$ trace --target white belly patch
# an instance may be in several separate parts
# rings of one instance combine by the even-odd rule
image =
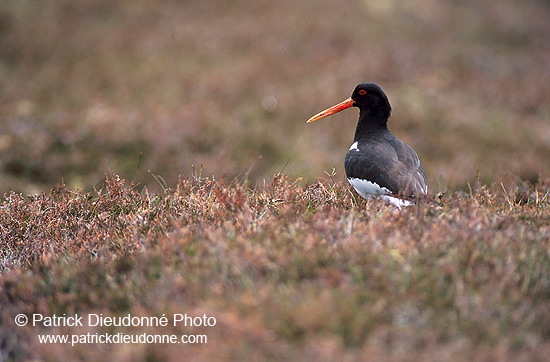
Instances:
[[[388,195],[390,192],[387,188],[381,187],[377,184],[373,182],[367,180],[356,178],[348,178],[348,180],[360,196],[368,200],[377,197],[389,202],[399,208],[413,204],[413,203],[407,200],[400,199],[396,197]]]

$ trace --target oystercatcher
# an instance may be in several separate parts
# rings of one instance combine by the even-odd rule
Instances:
[[[308,123],[315,121],[354,106],[359,108],[359,119],[356,129],[353,143],[345,156],[345,171],[348,180],[360,196],[366,199],[379,197],[400,208],[415,203],[416,199],[427,194],[427,184],[425,172],[415,151],[409,146],[393,135],[387,128],[387,123],[391,113],[391,108],[388,98],[378,85],[370,83],[358,84],[351,97],[317,114],[309,119]]]

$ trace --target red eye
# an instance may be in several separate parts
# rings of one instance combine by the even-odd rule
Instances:
[[[367,93],[366,90],[362,89],[357,92],[361,95],[365,95]]]

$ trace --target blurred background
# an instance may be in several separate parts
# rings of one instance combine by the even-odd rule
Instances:
[[[483,182],[518,179],[534,182],[550,173],[550,2],[541,0],[407,0],[321,0],[307,3],[293,0],[190,0],[186,1],[118,0],[5,0],[0,3],[0,195],[11,190],[31,193],[44,191],[59,183],[89,190],[111,170],[150,189],[161,189],[155,177],[159,176],[172,188],[180,174],[210,176],[226,180],[249,180],[252,186],[271,180],[273,174],[281,171],[293,178],[302,177],[306,183],[329,177],[344,181],[343,159],[352,141],[358,115],[355,108],[308,125],[305,121],[312,115],[348,97],[358,82],[375,82],[386,91],[393,108],[389,129],[417,151],[427,172],[431,191],[466,189],[479,176]]]

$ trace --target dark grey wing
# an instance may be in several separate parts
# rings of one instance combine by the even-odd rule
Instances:
[[[397,163],[394,176],[398,181],[400,187],[400,191],[403,195],[416,197],[427,194],[427,182],[425,172],[415,151],[409,146],[396,138],[397,142],[394,144],[398,157],[398,163]]]
[[[347,178],[356,178],[376,183],[378,186],[387,188],[392,193],[399,194],[400,186],[396,179],[389,177],[389,171],[395,168],[398,162],[397,155],[392,148],[383,144],[375,145],[371,144],[367,147],[362,147],[357,150],[351,150],[346,154],[344,166]],[[378,156],[383,150],[385,155],[383,160]]]
[[[425,173],[416,154],[412,148],[401,141],[394,136],[389,134],[384,141],[379,141],[368,139],[363,142],[359,143],[357,149],[352,149],[346,154],[345,163],[345,170],[348,178],[356,178],[368,180],[388,189],[391,193],[406,196],[418,196],[427,194],[427,185]]]

